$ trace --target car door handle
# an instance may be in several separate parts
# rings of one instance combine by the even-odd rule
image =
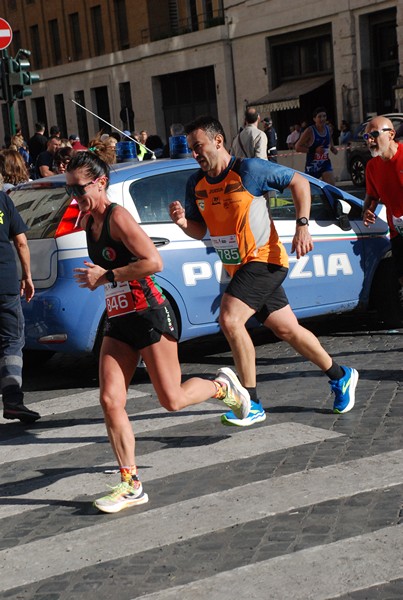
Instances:
[[[155,237],[151,237],[151,239],[156,247],[159,247],[164,246],[170,243],[170,240],[166,238]]]

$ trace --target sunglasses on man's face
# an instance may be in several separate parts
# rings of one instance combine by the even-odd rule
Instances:
[[[375,130],[371,132],[363,134],[363,138],[366,142],[367,141],[370,139],[376,139],[380,136],[382,132],[387,131],[393,131],[393,129],[389,128],[384,128],[380,130]]]

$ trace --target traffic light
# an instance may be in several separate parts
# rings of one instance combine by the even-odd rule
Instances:
[[[39,75],[29,71],[31,65],[28,59],[31,53],[29,50],[25,50],[19,49],[15,58],[9,57],[7,59],[8,83],[10,96],[8,100],[10,102],[23,99],[27,96],[31,96],[32,92],[31,85],[40,79]]]

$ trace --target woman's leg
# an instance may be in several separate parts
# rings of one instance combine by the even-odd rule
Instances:
[[[132,427],[125,409],[127,396],[127,390],[137,365],[139,353],[123,342],[108,337],[104,337],[101,349],[99,370],[100,388],[100,400],[104,415],[108,436],[119,466],[130,466],[135,465],[135,441]]]
[[[181,384],[182,373],[178,357],[178,346],[176,340],[162,334],[159,342],[142,349],[141,353],[145,363],[151,380],[161,404],[165,408],[170,411],[176,411],[191,405],[199,403],[215,396],[217,392],[217,387],[212,380],[194,377]]]

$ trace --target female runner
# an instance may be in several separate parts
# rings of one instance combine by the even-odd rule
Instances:
[[[66,192],[76,200],[83,216],[80,224],[85,228],[90,261],[84,261],[85,267],[75,269],[75,278],[79,286],[93,290],[100,286],[104,287],[108,319],[101,348],[99,369],[100,399],[110,443],[120,468],[121,482],[113,488],[111,493],[94,501],[94,505],[103,512],[114,513],[126,507],[148,502],[148,498],[138,477],[135,459],[135,437],[125,408],[127,391],[141,353],[161,405],[169,411],[175,411],[211,398],[220,399],[243,419],[248,415],[250,408],[249,393],[241,385],[235,374],[228,368],[219,369],[214,381],[195,377],[181,383],[181,369],[178,359],[177,344],[178,334],[174,312],[155,280],[153,275],[164,268],[161,257],[151,240],[126,209],[110,201],[107,194],[109,179],[110,149],[98,139],[87,151],[78,151],[68,164],[66,174]]]

